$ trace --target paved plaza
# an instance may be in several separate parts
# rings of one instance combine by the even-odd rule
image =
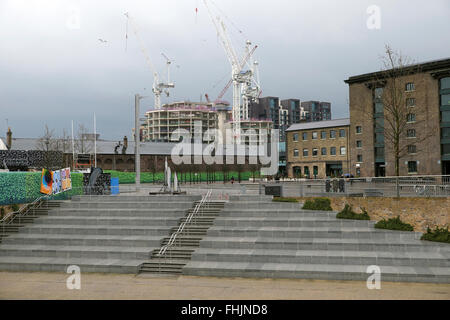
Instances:
[[[139,276],[116,274],[81,274],[81,290],[67,290],[66,281],[69,275],[64,273],[26,273],[0,272],[0,299],[120,299],[167,300],[171,299],[180,300],[247,300],[251,299],[274,300],[280,299],[293,300],[326,299],[326,300],[343,299],[415,299],[446,300],[450,299],[450,284],[430,284],[382,282],[380,290],[368,290],[365,282],[357,281],[336,281],[288,279],[259,279],[196,277],[185,276],[173,277],[164,277],[143,275]]]

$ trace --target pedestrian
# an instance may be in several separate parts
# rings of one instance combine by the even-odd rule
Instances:
[[[232,175],[231,179],[231,183],[234,184],[235,179],[234,178]]]

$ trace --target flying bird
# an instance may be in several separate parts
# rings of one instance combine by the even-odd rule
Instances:
[[[107,40],[104,40],[100,38],[98,40],[103,43],[107,43]]]

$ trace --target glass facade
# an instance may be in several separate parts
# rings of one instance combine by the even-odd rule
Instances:
[[[441,150],[442,172],[444,174],[450,174],[450,77],[440,78],[439,84],[440,104],[441,122],[440,120],[441,134]]]

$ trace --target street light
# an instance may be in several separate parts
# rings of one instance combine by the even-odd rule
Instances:
[[[140,111],[140,100],[141,100],[148,97],[146,96],[141,96],[137,93],[135,96],[135,149],[135,160],[136,182],[136,192],[140,192],[140,137],[140,126],[139,122],[140,118],[139,119]]]

